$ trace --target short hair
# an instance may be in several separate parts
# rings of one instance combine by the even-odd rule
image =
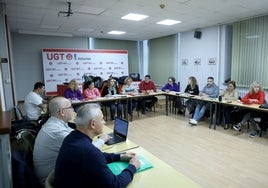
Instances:
[[[127,84],[127,82],[129,79],[132,83],[133,81],[134,80],[130,77],[126,77],[124,81],[124,84]]]
[[[91,85],[93,82],[94,81],[90,81],[90,80],[86,82],[84,86],[84,88],[88,88],[90,84]]]
[[[214,80],[214,78],[210,76],[211,77],[206,78],[208,79],[210,79]]]
[[[51,99],[48,105],[49,107],[49,111],[52,116],[55,116],[61,107],[62,108],[67,107],[65,106],[66,102],[69,102],[69,100],[64,97],[56,97],[52,99]]]
[[[150,75],[145,75],[145,79],[147,77],[150,79],[151,78]]]
[[[74,79],[73,79],[69,82],[69,86],[72,82],[73,83],[75,84],[74,89],[74,90],[78,90],[79,89],[77,81]]]
[[[82,106],[77,110],[76,123],[77,126],[87,126],[92,120],[96,119],[99,115],[100,110],[100,106],[99,105],[95,103],[90,103],[92,104],[86,104]]]
[[[229,85],[230,84],[234,86],[234,90],[236,87],[236,82],[234,81],[230,81],[226,84]]]
[[[42,82],[36,82],[34,85],[34,90],[42,88],[44,88],[42,87],[46,85]]]
[[[171,79],[174,84],[175,82],[176,81],[174,77],[170,76],[168,79],[168,80]]]

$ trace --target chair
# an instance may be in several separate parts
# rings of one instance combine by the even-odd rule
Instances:
[[[21,109],[20,110],[19,105],[18,107],[17,105],[13,107],[12,110],[12,120],[26,120],[27,119],[26,116],[23,115]]]
[[[46,179],[45,184],[45,188],[51,188],[55,187],[54,184],[54,177],[55,173],[54,168],[49,174]]]
[[[99,89],[102,87],[103,83],[103,79],[102,78],[97,76],[98,77],[94,77],[92,80],[92,82],[94,82],[95,87]]]
[[[140,78],[140,74],[138,73],[130,73],[129,75],[132,79],[134,81],[140,81],[141,79]]]

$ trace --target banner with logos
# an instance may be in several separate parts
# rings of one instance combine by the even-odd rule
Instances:
[[[128,50],[98,50],[76,49],[47,49],[42,50],[43,65],[45,85],[46,89],[46,95],[57,95],[57,85],[62,84],[68,82],[73,79],[77,80],[77,82],[81,84],[84,81],[82,76],[85,75],[101,76],[104,80],[108,79],[111,74],[114,77],[119,77],[123,76],[128,75]]]

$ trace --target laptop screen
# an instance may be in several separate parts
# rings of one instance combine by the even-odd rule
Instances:
[[[120,118],[115,118],[114,128],[114,132],[115,134],[119,134],[121,136],[125,137],[127,136],[128,128],[128,121],[125,120]]]

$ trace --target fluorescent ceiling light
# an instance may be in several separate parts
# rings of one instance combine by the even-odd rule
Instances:
[[[25,34],[40,35],[55,36],[71,37],[73,36],[72,33],[68,33],[56,32],[54,32],[40,31],[28,30],[20,30],[17,32],[21,34]]]
[[[130,13],[120,18],[123,19],[135,21],[139,21],[144,19],[148,17],[147,15],[143,15],[139,14]]]
[[[159,22],[157,22],[157,24],[166,25],[172,25],[177,24],[182,22],[180,21],[167,19]]]
[[[125,34],[127,32],[121,31],[111,31],[107,33],[109,34],[118,35]]]

